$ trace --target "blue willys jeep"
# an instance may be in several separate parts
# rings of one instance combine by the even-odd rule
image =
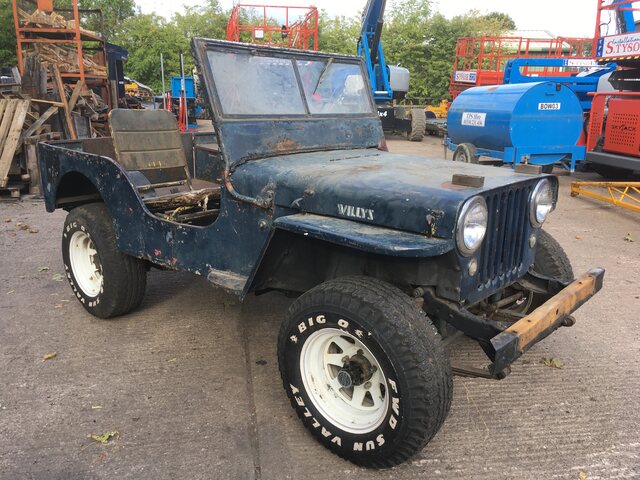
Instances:
[[[453,373],[503,379],[516,358],[559,327],[573,325],[571,313],[601,289],[604,271],[596,268],[574,280],[569,260],[557,242],[540,228],[557,201],[558,183],[554,176],[521,174],[510,170],[388,153],[362,62],[356,57],[269,48],[196,38],[193,43],[216,133],[182,136],[168,112],[113,110],[110,115],[111,137],[39,144],[39,154],[47,211],[63,208],[69,212],[63,229],[62,254],[68,280],[79,301],[92,314],[103,319],[122,315],[137,307],[144,295],[147,271],[152,267],[193,272],[243,299],[247,294],[278,291],[296,296],[281,325],[277,353],[284,387],[303,424],[330,450],[360,465],[380,468],[399,464],[421,450],[445,421],[451,402]],[[456,331],[475,339],[491,361],[485,370],[452,366],[444,345]]]

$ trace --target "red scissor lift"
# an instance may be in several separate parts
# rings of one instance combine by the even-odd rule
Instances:
[[[233,9],[227,25],[226,39],[230,41],[253,43],[271,46],[292,48],[318,51],[318,11],[316,7],[256,5],[248,4],[238,4]]]
[[[591,56],[593,38],[529,38],[510,36],[481,36],[460,38],[457,43],[453,71],[450,82],[450,93],[453,100],[460,93],[470,87],[502,84],[505,67],[508,60],[519,58],[544,58],[577,57],[582,58]],[[550,75],[559,76],[572,74],[557,67],[536,67],[534,74],[541,76]]]
[[[616,62],[620,68],[609,77],[609,82],[617,91],[599,92],[594,94],[589,122],[586,159],[591,168],[607,178],[621,181],[597,182],[572,182],[572,195],[584,195],[635,211],[640,213],[640,181],[628,181],[640,178],[640,1],[620,0],[597,0],[596,27],[593,46],[595,58],[600,62]]]

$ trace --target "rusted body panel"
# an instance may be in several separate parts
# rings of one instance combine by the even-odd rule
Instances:
[[[271,225],[271,211],[235,200],[226,191],[222,189],[220,214],[212,225],[205,227],[177,223],[155,217],[145,206],[128,173],[110,158],[67,149],[59,146],[40,143],[39,151],[46,209],[51,212],[56,209],[57,190],[62,179],[69,174],[81,175],[92,183],[112,215],[117,236],[118,248],[128,254],[168,268],[189,271],[199,275],[208,276],[211,270],[232,272],[246,281],[256,267],[271,234],[269,229],[260,225]],[[237,290],[235,280],[233,291],[242,295],[245,285]]]

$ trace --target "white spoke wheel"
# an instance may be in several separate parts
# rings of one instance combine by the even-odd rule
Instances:
[[[316,408],[334,425],[345,431],[353,433],[365,433],[375,430],[383,421],[389,405],[389,396],[386,391],[386,379],[379,363],[369,349],[356,337],[342,330],[327,328],[315,332],[305,341],[300,358],[300,368],[304,386]]]
[[[90,236],[84,231],[75,231],[71,237],[69,244],[69,257],[72,269],[79,287],[87,297],[96,297],[100,292],[103,283],[102,268],[98,255]]]
[[[278,359],[284,386],[293,406],[302,422],[320,442],[337,454],[360,465],[378,468],[390,467],[403,462],[420,451],[436,433],[444,421],[450,406],[452,389],[451,370],[446,354],[436,330],[413,299],[392,285],[372,278],[355,276],[327,281],[302,295],[293,303],[281,328],[278,343]]]
[[[140,304],[144,295],[146,284],[146,267],[143,261],[125,254],[118,250],[113,221],[105,205],[101,203],[95,203],[74,208],[66,217],[62,239],[62,255],[67,278],[75,295],[87,311],[100,318],[111,318],[128,312]]]

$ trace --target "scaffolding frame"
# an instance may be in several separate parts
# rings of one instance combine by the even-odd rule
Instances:
[[[271,46],[318,51],[318,11],[316,7],[243,4],[237,4],[233,9],[228,22],[226,32],[226,39],[230,41],[244,41],[244,31],[249,33],[249,43]],[[243,15],[250,8],[261,13],[262,19],[251,24],[243,23]],[[283,18],[285,23],[276,22],[276,18]],[[302,12],[302,15],[295,15],[295,12]],[[300,19],[290,23],[295,17]]]

